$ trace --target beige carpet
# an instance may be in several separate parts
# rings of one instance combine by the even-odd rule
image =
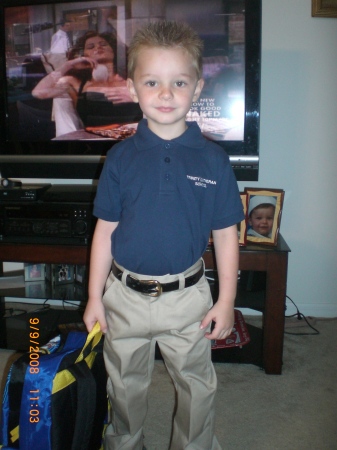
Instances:
[[[215,364],[218,377],[217,415],[216,434],[224,450],[337,450],[337,320],[317,320],[311,321],[321,334],[313,336],[285,335],[283,375],[267,375],[256,366],[231,364]],[[149,411],[145,431],[147,450],[164,450],[168,448],[174,397],[173,388],[162,362],[156,362],[153,380],[149,400]],[[312,332],[309,327],[298,327],[295,322],[294,327],[287,327],[285,331],[297,333]],[[254,324],[254,319],[245,318],[248,323]]]
[[[224,450],[337,450],[337,319],[314,320],[310,321],[321,333],[315,336],[285,335],[283,375],[267,375],[256,366],[232,364],[215,364],[218,377],[217,414],[216,433]],[[174,389],[162,362],[156,360],[152,386],[150,390],[148,415],[145,428],[146,444],[148,450],[164,450],[168,448],[170,436],[171,422],[174,404]],[[0,351],[0,375],[8,370],[8,358],[14,358],[13,352]],[[293,333],[311,332],[310,328],[294,323],[293,327],[287,326],[286,331]],[[246,318],[247,322],[254,324],[255,318]]]

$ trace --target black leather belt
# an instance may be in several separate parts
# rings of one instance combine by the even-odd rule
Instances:
[[[128,274],[126,278],[126,286],[136,291],[146,295],[154,297],[158,297],[163,292],[168,292],[180,289],[179,288],[179,280],[173,282],[165,283],[161,283],[156,280],[140,280]],[[200,280],[204,273],[204,269],[203,264],[197,273],[185,278],[185,288],[190,287],[194,285]],[[123,271],[119,269],[113,261],[112,266],[112,272],[117,279],[121,280]]]

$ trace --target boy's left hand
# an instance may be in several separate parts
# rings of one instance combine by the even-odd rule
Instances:
[[[224,339],[229,336],[232,332],[234,324],[234,309],[232,305],[227,305],[222,303],[218,301],[209,311],[204,318],[201,323],[199,328],[203,329],[207,328],[212,321],[215,323],[214,329],[210,332],[205,332],[205,337],[210,340],[215,339]]]

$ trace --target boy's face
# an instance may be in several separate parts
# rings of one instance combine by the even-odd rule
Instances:
[[[273,225],[275,209],[274,206],[271,205],[267,207],[260,207],[262,208],[257,207],[252,211],[249,219],[249,223],[253,229],[255,231],[263,236],[268,236],[272,229]]]
[[[181,135],[186,130],[185,117],[189,110],[192,102],[197,100],[203,87],[203,80],[198,80],[196,70],[192,63],[192,57],[182,49],[178,48],[144,47],[140,51],[137,57],[137,62],[133,80],[128,79],[128,86],[132,97],[135,102],[139,102],[141,108],[148,121],[149,128],[155,133],[164,139],[172,139]]]

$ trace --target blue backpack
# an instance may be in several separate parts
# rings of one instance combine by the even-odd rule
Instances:
[[[75,331],[69,332],[63,346],[45,355],[39,350],[24,354],[12,364],[7,378],[3,398],[0,444],[1,450],[101,450],[104,424],[107,412],[106,374],[103,357],[103,339],[98,322],[90,333]]]

